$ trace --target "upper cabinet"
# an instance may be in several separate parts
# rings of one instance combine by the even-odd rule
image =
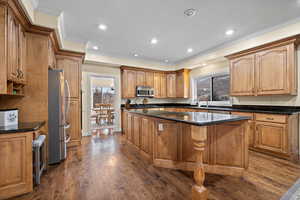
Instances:
[[[230,81],[231,81],[230,87],[231,93],[232,96],[243,95],[254,95],[255,93],[255,81],[254,77],[255,65],[255,56],[253,55],[247,55],[230,61],[230,71],[231,77]]]
[[[80,98],[80,94],[81,74],[81,65],[82,59],[72,57],[64,56],[57,55],[57,68],[60,69],[64,70],[64,77],[65,79],[68,83],[70,91],[70,98],[75,98],[79,99]]]
[[[188,69],[184,69],[176,71],[176,97],[179,98],[189,98],[190,96],[190,74],[189,76],[190,70]]]
[[[121,69],[122,98],[136,98],[136,86],[148,86],[154,88],[154,98],[189,98],[190,88],[190,81],[189,70],[185,69],[180,70],[176,71],[163,71],[153,70],[141,68],[136,68],[132,67],[122,66]]]
[[[10,7],[4,5],[0,5],[0,44],[2,48],[0,52],[0,94],[11,95],[19,95],[24,96],[23,88],[26,83],[26,33],[24,28]]]
[[[122,90],[121,95],[122,93],[122,98],[135,98],[136,96],[137,77],[137,75],[136,71],[132,70],[123,70],[121,73],[121,78]]]
[[[176,97],[176,73],[168,73],[167,76],[167,97],[171,97],[170,98]]]
[[[286,39],[268,44],[231,55],[227,56],[230,62],[230,71],[231,85],[230,90],[231,96],[247,96],[270,95],[297,95],[297,73],[296,52],[296,46],[299,40],[295,37],[291,37]]]

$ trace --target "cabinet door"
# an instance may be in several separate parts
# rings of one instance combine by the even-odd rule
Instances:
[[[165,73],[161,73],[161,98],[166,98],[167,96],[167,77]]]
[[[173,74],[167,74],[167,97],[173,98],[176,97],[176,74],[172,73]]]
[[[133,144],[137,146],[138,148],[140,145],[140,124],[141,118],[139,116],[135,115],[133,117]]]
[[[32,162],[32,147],[33,133],[19,133],[17,134],[0,134],[0,155],[1,159],[0,166],[0,199],[5,199],[27,193],[33,191]]]
[[[64,71],[64,77],[66,81],[67,79],[70,89],[70,97],[73,98],[80,98],[80,91],[81,71],[81,61],[76,59],[69,58],[63,57],[58,57],[57,62],[57,68],[59,69],[63,69]]]
[[[176,72],[176,97],[181,98],[189,98],[190,96],[190,81],[189,70],[185,69],[184,69]]]
[[[8,51],[7,58],[7,72],[8,80],[16,81],[18,76],[17,72],[18,66],[18,61],[19,53],[18,48],[19,44],[18,43],[19,33],[18,29],[19,29],[18,23],[9,9],[8,11],[8,33],[7,35],[8,39],[8,43],[7,47]]]
[[[125,134],[125,138],[127,138],[127,112],[122,110],[122,133]]]
[[[154,73],[152,72],[146,72],[146,86],[148,86],[154,88]]]
[[[127,113],[127,140],[131,142],[133,142],[133,115],[131,113]]]
[[[146,153],[151,156],[152,154],[152,138],[154,134],[154,120],[152,120],[149,118],[143,117],[141,120],[141,131],[140,129],[141,135],[141,150],[145,152]]]
[[[136,96],[136,82],[137,80],[136,71],[132,70],[123,70],[122,75],[122,98],[135,98]]]
[[[288,64],[289,66],[288,59],[288,46],[284,47],[280,47],[265,51],[256,54],[256,68],[257,82],[258,92],[257,90],[258,95],[277,94],[288,94],[290,89],[288,89],[290,82],[288,75],[289,71]]]
[[[174,122],[162,120],[158,120],[155,125],[154,148],[154,160],[167,160],[176,161],[177,159],[177,147],[178,129],[178,125]]]
[[[154,73],[154,90],[155,96],[156,98],[160,98],[161,96],[161,77],[160,73]]]
[[[72,100],[68,99],[70,106],[68,118],[67,120],[70,124],[70,128],[69,128],[67,133],[69,134],[70,138],[71,138],[69,143],[68,146],[76,146],[81,144],[81,138],[82,136],[81,131],[80,108],[80,101],[78,100]]]
[[[255,61],[255,56],[253,55],[250,55],[239,58],[230,61],[230,92],[232,96],[239,96],[254,95],[255,93],[255,83],[254,79]]]
[[[256,121],[256,126],[255,143],[255,147],[258,148],[274,152],[281,153],[285,154],[288,153],[287,142],[287,126],[284,124],[270,123],[266,122],[262,122]]]
[[[137,71],[136,74],[137,77],[136,82],[136,86],[145,86],[146,84],[146,76],[144,71]]]
[[[19,47],[18,67],[19,72],[18,70],[19,79],[21,82],[25,82],[26,80],[26,46],[26,36],[24,28],[20,25],[19,26]]]

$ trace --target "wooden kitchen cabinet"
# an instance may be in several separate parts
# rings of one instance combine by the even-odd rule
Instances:
[[[227,56],[230,62],[230,92],[231,96],[248,96],[271,95],[297,95],[297,74],[296,49],[299,39],[297,35],[293,37],[287,38],[237,53]]]
[[[18,68],[19,52],[19,48],[18,50],[19,44],[19,25],[11,10],[9,8],[8,10],[7,20],[8,25],[7,30],[8,34],[7,35],[7,39],[8,43],[7,48],[7,79],[11,81],[17,81],[18,71],[17,73]]]
[[[152,143],[153,139],[153,135],[155,127],[155,124],[153,119],[146,117],[142,117],[141,120],[141,128],[140,132],[141,142],[140,147],[143,152],[149,156],[152,156],[153,152],[153,148]]]
[[[288,140],[287,125],[285,124],[274,123],[264,122],[257,121],[255,127],[256,127],[256,131],[254,147],[269,151],[283,154],[287,154],[288,152]]]
[[[154,94],[155,98],[161,98],[161,77],[160,73],[156,72],[155,74],[154,72]]]
[[[190,96],[190,75],[189,77],[190,70],[186,69],[184,69],[176,71],[176,97],[179,98],[189,98]]]
[[[64,70],[64,77],[68,82],[70,90],[70,98],[75,98],[79,99],[81,95],[80,96],[81,80],[81,64],[82,60],[76,58],[64,56],[57,55],[59,56],[56,56],[57,60],[57,68],[60,69]]]
[[[154,88],[154,73],[152,72],[146,72],[146,86],[153,88]]]
[[[49,52],[48,57],[49,55],[48,61],[49,59],[49,68],[55,69],[56,67],[57,69],[56,64],[56,60],[54,48],[52,43],[50,39],[48,43]]]
[[[77,146],[81,144],[81,140],[82,136],[81,131],[81,121],[80,104],[80,100],[74,99],[68,99],[70,107],[69,111],[69,115],[67,116],[67,120],[70,124],[70,128],[67,131],[70,137],[70,142],[68,143],[68,147],[75,146]]]
[[[178,130],[179,130],[178,126],[175,122],[163,120],[157,120],[155,124],[154,139],[154,162],[158,162],[171,161],[177,160],[177,146]]]
[[[140,134],[141,130],[140,128],[141,122],[141,118],[137,115],[133,115],[133,144],[137,146],[138,147],[140,147]]]
[[[24,28],[19,24],[19,46],[18,51],[19,49],[18,70],[18,81],[22,83],[25,83],[26,81],[26,50],[27,46],[26,39],[26,33]]]
[[[136,71],[132,70],[122,70],[121,74],[122,92],[122,98],[135,98],[136,96],[137,77],[137,75]]]
[[[168,73],[167,76],[167,97],[171,98],[175,98],[176,96],[176,73]]]
[[[2,160],[0,163],[0,199],[5,199],[23,194],[28,193],[33,191],[33,181],[32,168],[33,170],[32,161],[32,147],[33,133],[12,133],[10,134],[0,134],[0,156]]]
[[[146,73],[143,71],[137,71],[136,74],[136,86],[145,86],[146,84]]]
[[[133,143],[133,115],[131,113],[127,113],[127,123],[126,132],[127,140]]]
[[[122,98],[136,98],[136,86],[148,86],[154,88],[154,98],[189,98],[190,88],[190,78],[189,74],[190,70],[186,69],[175,71],[163,71],[137,68],[125,66],[121,66]]]
[[[167,98],[167,77],[165,73],[161,73],[160,75],[161,79],[161,87],[160,94],[160,98]]]
[[[254,79],[255,73],[255,56],[253,55],[247,55],[249,56],[245,56],[230,61],[230,95],[233,96],[237,96],[244,95],[242,96],[250,95],[254,95],[255,93],[255,77]]]
[[[295,63],[293,53],[294,55],[294,44],[284,46],[275,48],[268,50],[263,51],[256,54],[256,67],[257,89],[257,95],[280,94],[296,94],[296,88],[297,88],[295,79],[297,71],[295,68]]]

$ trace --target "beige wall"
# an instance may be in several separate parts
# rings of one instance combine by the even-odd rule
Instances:
[[[120,82],[120,69],[116,67],[112,67],[103,65],[87,64],[83,64],[82,69],[82,103],[83,128],[83,135],[89,135],[91,130],[89,121],[90,117],[91,101],[91,77],[96,76],[109,77],[114,78],[114,82],[116,93],[116,100],[114,105],[116,110],[117,115],[116,116],[116,126],[115,131],[119,131],[121,122],[120,121],[120,113],[121,115],[120,106],[121,101],[120,90],[121,87]]]

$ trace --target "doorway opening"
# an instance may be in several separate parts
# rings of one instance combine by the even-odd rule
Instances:
[[[98,135],[101,134],[108,134],[112,133],[116,125],[117,114],[115,106],[116,98],[115,81],[113,77],[95,76],[91,76],[90,82],[91,86],[91,106],[90,125],[92,132],[92,134],[95,133]]]

